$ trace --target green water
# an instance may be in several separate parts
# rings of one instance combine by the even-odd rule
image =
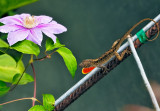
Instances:
[[[123,35],[127,31],[136,23],[142,19],[147,18],[153,18],[160,13],[159,4],[160,6],[160,1],[158,0],[116,0],[47,0],[40,0],[40,1],[30,5],[21,8],[16,11],[18,13],[30,13],[34,15],[47,15],[53,17],[53,19],[62,24],[68,28],[67,32],[57,36],[59,37],[61,42],[65,44],[69,49],[71,49],[76,58],[79,64],[83,59],[92,58],[97,58],[111,47],[112,43]],[[132,56],[127,59],[120,65],[110,72],[110,74],[105,77],[85,93],[64,111],[121,111],[122,107],[128,104],[134,104],[146,106],[152,108],[153,106],[147,91],[144,85],[138,69],[136,65],[135,61]],[[78,67],[76,74],[75,79],[72,79],[61,57],[56,53],[51,59],[39,62],[34,63],[37,76],[37,98],[41,100],[42,96],[41,95],[45,93],[50,93],[54,95],[56,99],[64,93],[78,81],[85,76],[81,74],[81,68]],[[159,51],[160,43],[160,37],[156,41],[148,43],[139,49],[138,53],[144,66],[144,68],[150,80],[160,82],[160,49]],[[23,86],[18,86],[14,91],[3,97],[0,99],[0,103],[11,100],[18,98],[27,97],[33,96],[33,83]],[[31,106],[32,102],[28,100],[23,101],[5,105],[2,111],[27,111]],[[32,74],[31,67],[26,71],[30,74]],[[26,63],[30,56],[24,56],[28,59],[23,59]],[[45,47],[43,44],[43,50]]]

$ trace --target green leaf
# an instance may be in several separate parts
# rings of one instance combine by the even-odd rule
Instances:
[[[1,39],[0,40],[0,48],[8,48],[9,46],[6,42]]]
[[[46,111],[44,107],[41,105],[36,105],[34,106],[27,111]]]
[[[7,40],[7,38],[8,34],[4,33],[0,33],[0,37],[6,44],[5,40]],[[0,25],[1,27],[1,22]],[[4,25],[3,23],[2,25]],[[8,44],[8,43],[7,42],[7,44]]]
[[[0,50],[0,55],[4,54],[4,52],[3,54]]]
[[[56,43],[54,44],[53,40],[50,38],[49,37],[46,41],[46,51],[50,51],[56,48],[64,47],[66,45],[61,44],[58,38],[56,38]]]
[[[55,99],[54,99],[53,95],[49,94],[45,94],[41,95],[43,96],[43,105],[46,110],[50,111],[54,110]]]
[[[0,96],[2,96],[8,92],[10,88],[11,87],[7,87],[5,82],[1,81],[0,82]]]
[[[12,57],[6,54],[2,54],[4,55],[0,55],[0,80],[6,82],[12,83],[12,80],[15,74],[20,73],[18,74],[22,74],[22,73],[24,70],[24,66],[22,60],[20,60],[17,64],[15,61]]]
[[[5,24],[1,23],[0,22],[0,26],[3,26]]]
[[[22,53],[15,50],[10,49],[5,52],[5,53],[11,56],[17,63],[22,59],[23,55]]]
[[[32,76],[26,73],[25,72],[21,79],[19,83],[19,85],[23,85],[29,83],[29,82],[33,82],[34,80]],[[17,83],[19,80],[21,76],[21,74],[15,74],[12,81],[12,84],[17,84]]]
[[[75,75],[75,73],[77,69],[77,63],[76,59],[72,53],[68,48],[64,47],[63,47],[61,48],[60,48],[56,50],[63,58],[66,65],[72,76],[73,78]]]
[[[27,40],[22,40],[24,41],[21,41],[17,43],[12,46],[11,45],[11,49],[14,49],[25,54],[33,54],[37,56],[38,56],[40,52],[40,50],[38,46],[38,45],[31,41]]]
[[[20,59],[21,60],[23,56],[23,54],[22,53],[15,50],[3,48],[0,48],[0,55],[4,54],[8,54],[10,56],[18,63]]]
[[[8,16],[12,16],[16,14],[13,10],[9,10],[11,11],[8,11]]]
[[[2,109],[2,105],[0,105],[0,109]]]
[[[9,11],[23,6],[37,1],[38,0],[0,0],[0,9],[1,7],[0,12],[0,17]]]

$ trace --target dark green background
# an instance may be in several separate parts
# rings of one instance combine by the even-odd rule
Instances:
[[[112,43],[123,35],[127,31],[136,23],[142,19],[147,18],[153,18],[159,14],[160,12],[159,8],[160,2],[159,0],[113,0],[46,0],[40,0],[40,1],[24,7],[20,8],[15,12],[20,13],[30,13],[34,15],[47,15],[53,17],[53,19],[62,24],[68,28],[68,32],[58,35],[57,35],[62,43],[66,45],[73,53],[77,59],[78,65],[83,59],[92,58],[97,58],[111,47]],[[105,77],[94,86],[90,89],[64,111],[120,111],[122,107],[128,104],[135,104],[147,106],[152,108],[153,107],[149,96],[139,72],[134,59],[132,55],[120,65],[110,72],[110,74]],[[72,78],[64,63],[62,58],[57,54],[56,54],[51,57],[53,58],[40,62],[34,63],[37,76],[37,98],[41,100],[42,94],[49,93],[53,94],[56,99],[64,93],[78,81],[86,75],[81,75],[81,68],[78,67],[76,74],[75,79]],[[147,74],[150,80],[155,80],[160,83],[160,47],[160,37],[156,41],[147,43],[137,51],[141,59]],[[12,92],[1,98],[0,103],[18,98],[27,97],[33,97],[33,83],[23,86],[19,86]],[[16,102],[11,104],[5,105],[2,111],[27,111],[31,106],[32,103],[29,99],[24,101]],[[27,63],[29,56],[25,56],[24,62]],[[31,67],[26,71],[32,75]],[[43,44],[43,49],[45,48]]]

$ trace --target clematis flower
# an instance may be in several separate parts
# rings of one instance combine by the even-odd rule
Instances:
[[[64,32],[68,30],[62,25],[57,23],[56,21],[52,20],[52,18],[48,16],[43,15],[39,16],[32,16],[29,14],[19,14],[21,15],[17,15],[5,17],[0,19],[0,22],[4,24],[3,26],[0,26],[0,32],[4,33],[8,33],[8,35],[7,39],[9,43],[10,46],[20,41],[25,40],[23,39],[29,40],[41,46],[41,44],[43,37],[42,32],[49,37],[56,43],[56,36],[53,34],[59,34]]]

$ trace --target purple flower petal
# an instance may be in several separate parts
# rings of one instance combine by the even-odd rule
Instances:
[[[56,42],[56,36],[53,34],[48,31],[50,30],[44,30],[46,29],[42,30],[43,33],[49,37],[54,41],[55,44]]]
[[[23,30],[18,30],[13,32],[9,32],[8,37],[7,39],[10,45],[10,46],[16,43],[16,42],[24,40],[29,34],[29,30],[25,29],[21,29]]]
[[[44,24],[48,23],[53,19],[51,17],[42,15],[40,16],[34,16],[36,19],[39,25],[40,24]]]
[[[55,21],[52,21],[52,18],[48,16],[43,15],[39,16],[32,16],[29,14],[24,14],[17,15],[5,17],[0,19],[0,22],[6,25],[0,26],[0,32],[7,33],[9,33],[7,39],[10,45],[12,45],[19,41],[21,41],[25,39],[32,41],[37,44],[40,46],[43,38],[42,32],[48,36],[56,43],[56,36],[53,34],[59,34],[63,32],[67,31],[66,27],[62,26],[64,25],[59,24]]]
[[[23,21],[20,19],[19,15],[13,15],[15,16],[10,16],[2,18],[0,20],[1,23],[6,24],[14,25],[15,24],[19,25],[23,25]]]
[[[36,27],[41,28],[42,32],[43,30],[47,30],[51,33],[55,34],[59,34],[67,31],[67,28],[62,25],[57,23],[58,22],[52,21],[51,23],[38,25],[38,26]]]
[[[18,30],[19,29],[23,29],[24,27],[17,25],[2,25],[4,26],[0,26],[0,32],[5,33],[7,33]]]
[[[41,30],[37,28],[32,29],[30,30],[30,34],[29,35],[26,39],[31,41],[41,46],[41,44],[43,37]]]
[[[28,38],[27,36],[26,40],[29,40],[37,44],[38,44],[34,39],[33,35],[30,33],[29,32]]]

